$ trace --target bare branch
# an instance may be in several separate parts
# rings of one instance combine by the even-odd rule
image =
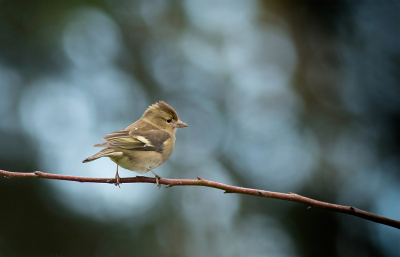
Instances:
[[[197,180],[181,179],[167,179],[163,178],[159,179],[159,183],[166,185],[166,188],[176,186],[204,186],[224,190],[224,193],[233,193],[244,194],[263,197],[302,203],[308,205],[307,209],[318,208],[343,213],[351,215],[396,228],[400,230],[400,221],[391,219],[371,213],[352,207],[333,204],[319,201],[296,194],[290,192],[288,193],[282,193],[239,187],[206,180],[197,176]],[[7,178],[39,178],[82,182],[103,183],[115,184],[115,178],[101,178],[85,177],[61,175],[45,173],[38,171],[31,173],[22,173],[0,170],[0,174]],[[120,178],[120,183],[156,183],[156,179],[142,176],[135,176],[137,177],[124,178]]]

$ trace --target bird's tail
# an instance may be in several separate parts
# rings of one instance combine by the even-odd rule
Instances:
[[[115,152],[113,149],[106,148],[97,153],[89,157],[82,161],[84,163],[92,161],[102,157],[109,156],[116,153]]]

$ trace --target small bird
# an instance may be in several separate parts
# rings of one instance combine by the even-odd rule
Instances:
[[[171,106],[161,101],[148,107],[141,118],[123,130],[117,131],[109,134],[103,138],[106,142],[93,145],[93,147],[105,147],[101,151],[83,160],[83,164],[97,159],[101,157],[108,157],[117,164],[117,169],[115,177],[116,181],[114,185],[119,186],[120,182],[120,178],[118,172],[118,166],[130,170],[143,174],[150,171],[155,175],[157,186],[160,188],[159,180],[160,176],[152,170],[164,163],[171,155],[174,149],[175,141],[175,135],[177,128],[187,127],[187,124],[179,120],[177,113]]]

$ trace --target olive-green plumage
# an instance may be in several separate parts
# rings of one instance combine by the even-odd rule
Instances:
[[[179,120],[178,116],[174,109],[163,101],[154,104],[148,108],[140,119],[123,130],[117,131],[109,134],[103,138],[106,142],[94,145],[94,147],[105,147],[103,150],[83,160],[84,163],[92,161],[102,157],[108,157],[117,164],[116,185],[119,185],[118,165],[124,168],[140,173],[144,173],[151,171],[156,175],[156,179],[158,186],[158,175],[154,173],[153,169],[164,163],[171,155],[174,149],[176,128],[186,127],[186,124]]]

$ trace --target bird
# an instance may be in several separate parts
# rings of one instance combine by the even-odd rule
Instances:
[[[175,144],[175,135],[177,128],[187,127],[188,125],[180,120],[175,110],[169,105],[162,100],[148,107],[141,118],[124,129],[109,134],[102,138],[107,141],[105,142],[93,145],[93,147],[105,147],[101,151],[81,161],[84,163],[90,162],[102,157],[108,157],[117,164],[117,169],[115,177],[115,185],[120,186],[120,178],[118,172],[118,166],[142,174],[146,173],[150,171],[154,174],[157,186],[160,188],[159,180],[161,177],[152,170],[161,165],[170,157],[173,152]]]

